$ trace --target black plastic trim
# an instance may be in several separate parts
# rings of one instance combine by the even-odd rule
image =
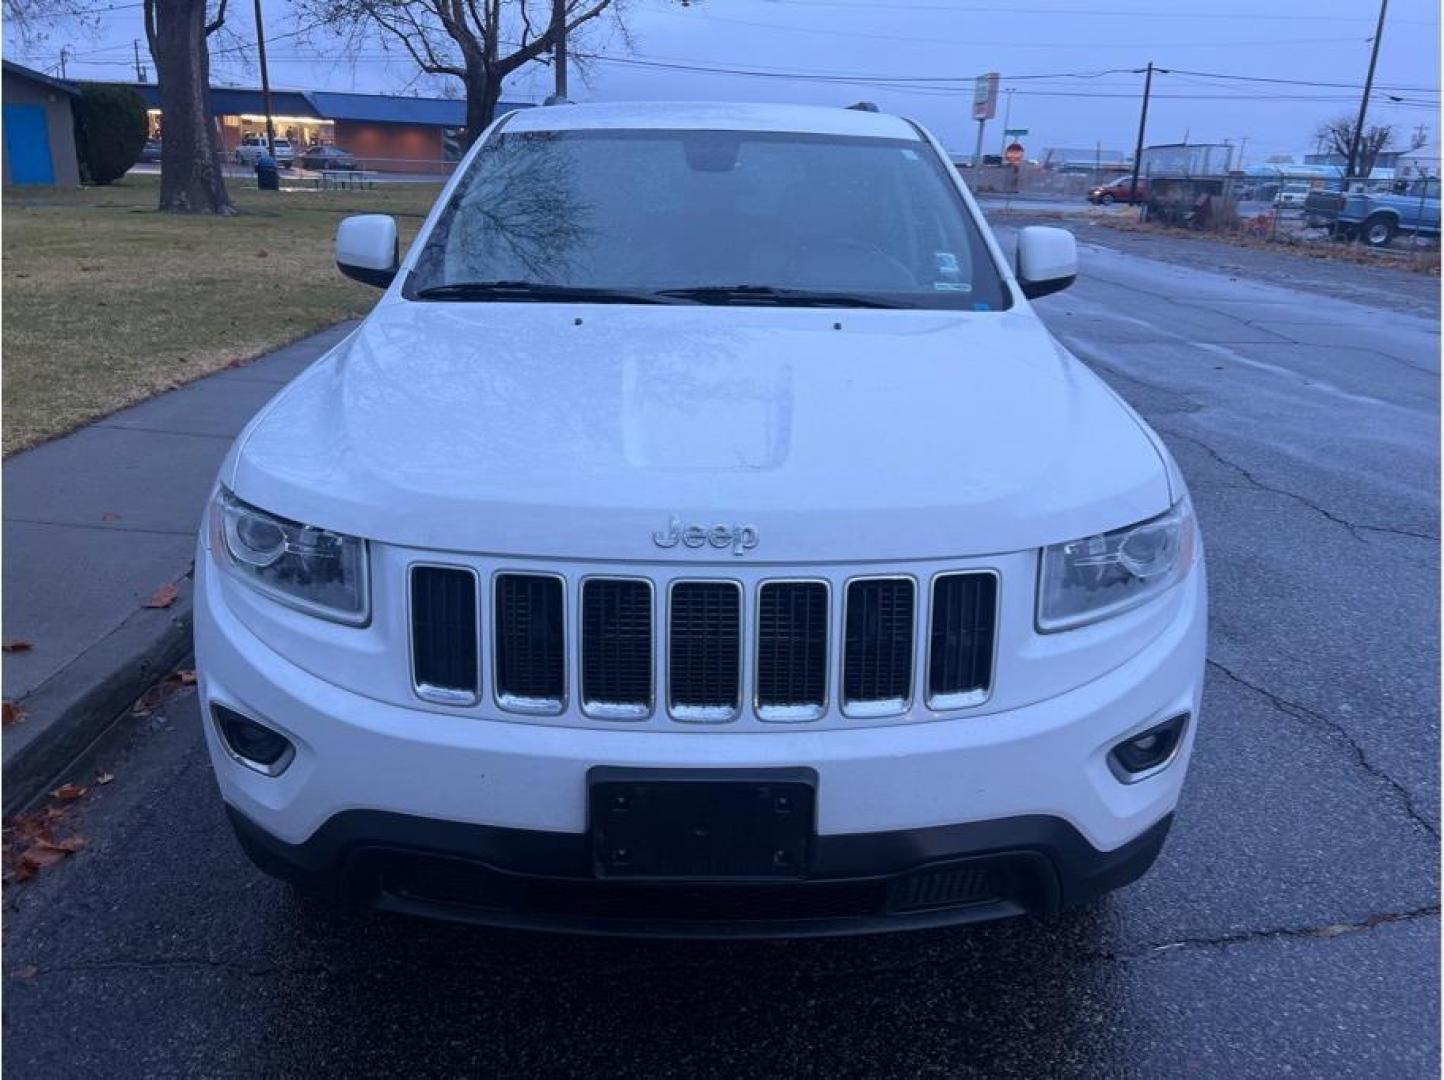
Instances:
[[[599,882],[593,875],[589,834],[523,830],[429,819],[375,810],[346,810],[327,821],[305,842],[293,846],[275,838],[230,806],[226,807],[243,849],[259,868],[306,891],[338,902],[359,903],[379,909],[492,926],[608,936],[694,938],[781,938],[846,935],[987,921],[1029,912],[1044,914],[1084,904],[1141,876],[1157,858],[1173,820],[1171,813],[1119,848],[1105,852],[1095,849],[1073,826],[1059,818],[1039,815],[901,831],[815,836],[807,880],[775,887],[820,890],[874,882],[892,898],[913,871],[979,866],[998,870],[1004,893],[989,901],[923,910],[889,911],[870,915],[741,922],[601,917],[450,904],[385,893],[372,867],[377,858],[392,854],[456,861],[511,886],[539,885],[551,890],[627,888],[627,883]]]

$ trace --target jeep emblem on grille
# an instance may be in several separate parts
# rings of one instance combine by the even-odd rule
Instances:
[[[741,556],[758,545],[760,537],[755,526],[748,524],[729,524],[720,523],[709,526],[695,523],[685,524],[675,515],[670,518],[668,530],[652,532],[652,540],[658,547],[671,548],[679,544],[694,549],[708,545],[720,549],[731,548],[733,556]]]

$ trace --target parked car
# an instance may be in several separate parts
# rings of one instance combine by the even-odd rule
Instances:
[[[1286,209],[1293,209],[1302,208],[1311,189],[1311,185],[1302,183],[1285,183],[1274,197],[1273,204],[1275,208]]]
[[[350,171],[357,169],[357,162],[353,155],[342,148],[332,145],[315,145],[306,150],[300,158],[300,166],[305,169],[325,171],[334,170]]]
[[[1336,215],[1335,235],[1345,239],[1357,238],[1370,247],[1385,247],[1400,233],[1416,233],[1423,236],[1439,236],[1441,219],[1440,180],[1436,178],[1420,178],[1401,185],[1402,190],[1383,188],[1348,193]]]
[[[249,134],[243,137],[242,141],[235,151],[235,159],[238,164],[253,166],[266,149],[266,139],[264,135]],[[272,155],[281,168],[291,168],[295,159],[295,151],[289,139],[276,137],[271,146]]]
[[[1149,194],[1149,180],[1140,176],[1136,187],[1131,187],[1131,176],[1123,176],[1103,185],[1095,186],[1088,194],[1089,201],[1096,204],[1107,206],[1119,201],[1131,204],[1147,201]]]
[[[147,139],[143,146],[138,160],[142,162],[153,163],[161,161],[163,145],[161,139]]]
[[[308,891],[406,912],[509,926],[625,934],[783,937],[959,923],[1083,903],[1144,873],[1169,831],[1199,721],[1207,622],[1204,555],[1185,483],[1165,444],[1106,384],[1051,336],[1029,302],[1069,286],[1079,269],[1070,232],[1027,226],[1006,255],[935,139],[907,120],[875,112],[798,106],[607,104],[516,111],[488,129],[403,259],[394,218],[366,214],[341,221],[334,254],[342,273],[385,290],[362,324],[261,409],[224,459],[198,544],[194,610],[201,707],[215,778],[241,843],[260,866]]]

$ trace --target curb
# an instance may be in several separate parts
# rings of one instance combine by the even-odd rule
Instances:
[[[49,788],[90,745],[120,719],[141,694],[177,666],[192,652],[192,581],[188,576],[177,582],[178,598],[166,609],[138,609],[118,627],[18,702],[27,713],[23,722],[4,731],[2,813],[7,818],[20,811]]]

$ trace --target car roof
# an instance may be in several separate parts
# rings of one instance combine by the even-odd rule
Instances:
[[[892,115],[856,109],[774,104],[715,102],[612,102],[589,104],[568,104],[521,110],[512,114],[504,130],[511,132],[604,129],[664,129],[788,132],[920,140],[920,134],[909,121]]]

